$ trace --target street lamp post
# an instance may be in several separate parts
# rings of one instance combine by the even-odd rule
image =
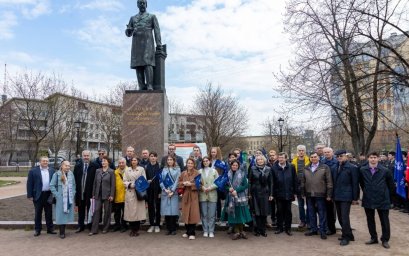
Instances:
[[[81,123],[83,123],[79,120],[78,120],[74,122],[74,128],[76,129],[77,135],[76,151],[75,156],[76,158],[79,154],[80,148],[80,131]]]
[[[280,138],[279,151],[282,152],[283,152],[283,136],[282,131],[284,123],[284,120],[281,116],[278,120],[279,124],[280,134]]]

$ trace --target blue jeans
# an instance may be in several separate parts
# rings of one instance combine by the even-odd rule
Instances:
[[[305,210],[305,200],[301,196],[297,196],[298,205],[299,211],[299,215],[300,221],[304,223],[309,225],[309,219],[308,208],[308,204],[307,206],[307,210]]]
[[[318,212],[320,226],[319,230],[321,234],[325,234],[326,232],[327,227],[326,206],[326,198],[322,197],[307,197],[307,203],[309,214],[310,222],[309,222],[312,233],[318,231],[317,222],[317,214]]]
[[[215,202],[211,202],[203,201],[205,202],[200,202],[200,206],[201,216],[203,231],[206,232],[210,233],[214,233],[215,226],[216,210],[217,203]]]

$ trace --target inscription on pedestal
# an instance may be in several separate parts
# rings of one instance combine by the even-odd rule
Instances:
[[[165,93],[160,91],[125,91],[123,103],[123,121],[122,144],[124,155],[126,150],[127,146],[133,146],[138,154],[139,155],[142,149],[146,148],[152,151],[156,151],[160,157],[164,154],[164,143],[168,143],[168,131],[167,133],[169,119],[168,114],[168,101]]]

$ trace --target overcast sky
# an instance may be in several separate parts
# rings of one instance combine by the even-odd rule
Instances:
[[[189,106],[197,90],[208,82],[221,86],[227,91],[236,95],[247,109],[250,115],[248,135],[261,135],[263,130],[260,124],[264,119],[274,114],[273,110],[283,103],[272,97],[274,82],[273,73],[286,66],[291,54],[288,36],[284,33],[282,16],[285,10],[285,0],[148,0],[148,12],[157,14],[162,34],[162,43],[167,45],[168,56],[166,60],[166,85],[168,98],[185,102],[184,106]],[[7,63],[8,74],[12,75],[24,69],[61,74],[63,79],[89,95],[105,93],[119,82],[136,80],[135,72],[129,68],[131,39],[125,36],[124,31],[130,17],[138,12],[136,0],[61,0],[57,1],[45,0],[0,0],[0,63]]]

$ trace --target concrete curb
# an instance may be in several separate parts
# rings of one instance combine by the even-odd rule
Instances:
[[[16,229],[33,230],[34,226],[34,221],[0,221],[0,229]],[[216,225],[215,228],[216,231],[227,231],[228,227],[225,223],[221,225]],[[292,231],[301,232],[303,232],[307,230],[306,228],[298,228],[298,224],[292,224],[292,228],[291,226]],[[72,222],[67,224],[67,229],[75,229],[77,228],[77,224],[76,222]],[[150,225],[146,223],[142,225],[141,226],[141,230],[145,230],[146,231],[150,226]],[[179,223],[180,230],[184,228],[184,223]],[[201,224],[197,224],[196,229],[197,230],[201,230]],[[43,230],[46,230],[45,222],[43,220],[42,224],[43,226]],[[275,228],[268,228],[266,229],[270,231],[275,230]],[[246,226],[246,229],[249,230],[249,227]],[[115,224],[112,221],[111,225]],[[161,228],[164,229],[163,225]]]

